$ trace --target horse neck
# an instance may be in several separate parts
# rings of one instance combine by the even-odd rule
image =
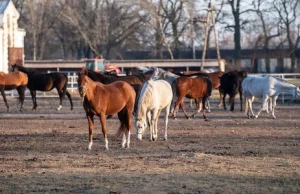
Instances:
[[[95,88],[98,86],[96,85],[101,86],[102,86],[102,83],[98,82],[94,82],[92,79],[87,76],[86,77],[87,81],[86,85],[87,83],[87,91],[86,96],[87,100],[91,100],[94,96],[93,94],[95,90]]]
[[[295,98],[296,94],[296,89],[298,88],[294,85],[290,83],[283,81],[278,81],[277,86],[278,84],[278,88],[282,91],[280,92],[288,93],[292,94]]]
[[[34,70],[31,70],[22,66],[18,66],[17,68],[19,72],[20,71],[27,74],[34,72]]]
[[[141,91],[141,93],[139,99],[138,105],[137,118],[143,119],[141,120],[146,121],[147,111],[149,104],[151,95],[150,88],[151,87],[149,82],[151,82],[151,80],[147,82],[146,82],[143,87]]]

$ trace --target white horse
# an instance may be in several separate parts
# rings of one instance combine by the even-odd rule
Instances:
[[[156,79],[161,79],[166,81],[171,85],[173,92],[173,98],[171,106],[171,112],[173,112],[175,101],[176,92],[175,81],[180,76],[173,73],[169,71],[166,71],[160,68],[154,67],[154,71],[152,77],[149,79],[158,80]],[[208,99],[206,103],[207,104],[208,112],[212,112],[210,110],[210,105]],[[202,108],[202,104],[200,104],[199,109],[198,108],[197,112],[200,112]],[[190,102],[190,107],[192,107],[192,103],[193,99],[191,99]]]
[[[258,118],[259,115],[261,111],[267,108],[267,103],[269,99],[269,97],[272,103],[272,116],[275,120],[277,118],[276,117],[274,113],[277,98],[280,93],[287,93],[292,95],[297,98],[300,97],[300,89],[296,86],[280,78],[269,76],[258,77],[254,76],[250,76],[250,77],[245,78],[242,83],[242,85],[243,93],[246,99],[246,103],[249,103],[249,109],[247,110],[247,114],[250,119],[249,110],[250,109],[252,116],[250,117],[254,118]],[[256,115],[254,115],[252,107],[252,103],[254,99],[254,97],[261,98],[262,98],[262,104],[261,108]]]
[[[172,88],[169,83],[163,80],[151,80],[151,79],[144,83],[138,101],[138,106],[136,122],[136,130],[137,138],[141,140],[145,129],[149,124],[150,130],[150,141],[153,140],[153,141],[157,140],[157,124],[160,113],[165,107],[165,119],[164,117],[165,122],[164,139],[167,140],[167,133],[168,117],[173,96]]]

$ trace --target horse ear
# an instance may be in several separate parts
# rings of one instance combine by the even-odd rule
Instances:
[[[84,73],[87,77],[88,73],[87,69],[84,69]]]

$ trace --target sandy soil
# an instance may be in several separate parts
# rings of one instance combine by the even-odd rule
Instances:
[[[277,120],[274,120],[264,111],[258,119],[248,119],[245,114],[238,111],[234,112],[225,111],[217,107],[217,100],[212,100],[212,113],[208,113],[209,122],[205,122],[200,115],[196,118],[189,120],[185,119],[181,110],[177,120],[169,119],[168,141],[163,141],[163,117],[159,121],[159,139],[155,142],[149,142],[149,132],[145,133],[143,141],[137,141],[135,137],[135,129],[132,129],[131,142],[131,149],[121,149],[121,141],[113,138],[119,123],[116,116],[108,121],[109,133],[109,150],[105,150],[99,119],[96,123],[93,149],[87,152],[88,138],[87,120],[79,99],[75,97],[75,107],[74,111],[69,111],[69,103],[65,100],[63,109],[59,112],[55,110],[58,103],[58,98],[38,98],[38,110],[33,112],[31,108],[32,104],[30,99],[26,97],[24,113],[17,112],[16,99],[8,99],[12,109],[8,113],[1,98],[0,108],[0,193],[147,193],[300,193],[300,104],[292,102],[283,104],[279,102],[276,111]],[[194,109],[188,108],[190,115]],[[255,110],[260,105],[255,104]]]

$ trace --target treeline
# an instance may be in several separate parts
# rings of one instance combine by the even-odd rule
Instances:
[[[25,53],[26,59],[40,60],[45,59],[77,59],[95,57],[102,55],[108,59],[123,59],[122,51],[127,50],[146,50],[151,52],[150,58],[177,58],[176,54],[180,50],[184,50],[203,47],[205,28],[205,24],[209,0],[75,0],[12,0],[20,13],[19,26],[26,30],[25,45]],[[299,0],[214,0],[213,3],[220,44],[221,47],[233,47],[235,52],[234,57],[238,66],[242,46],[255,49],[262,48],[265,55],[267,70],[270,64],[269,47],[285,47],[289,49],[292,67],[292,71],[296,69],[295,52],[298,48],[300,23],[299,18]],[[209,31],[208,46],[214,47],[213,25],[209,25]],[[168,50],[168,56],[162,54]]]

